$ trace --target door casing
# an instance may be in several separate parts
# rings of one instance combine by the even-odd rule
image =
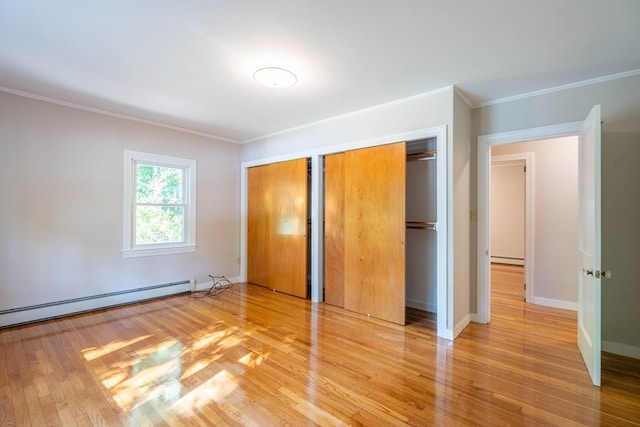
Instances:
[[[561,124],[479,136],[478,141],[477,164],[477,201],[478,207],[477,216],[478,220],[477,233],[477,312],[474,321],[485,324],[490,322],[490,297],[491,293],[490,282],[490,255],[489,251],[490,245],[489,225],[490,213],[489,192],[491,159],[490,150],[492,146],[503,144],[555,138],[569,136],[576,136],[582,127],[583,121],[575,121]],[[533,255],[533,248],[526,247],[530,251]],[[527,258],[525,264],[532,261]],[[530,280],[527,276],[525,280]]]

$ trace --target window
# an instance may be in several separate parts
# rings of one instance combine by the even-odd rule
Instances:
[[[196,246],[196,203],[195,179],[196,173],[196,160],[184,159],[125,150],[125,165],[123,255],[129,257],[168,254],[194,251]]]

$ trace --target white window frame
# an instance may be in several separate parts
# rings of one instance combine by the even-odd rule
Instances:
[[[141,152],[125,150],[124,157],[123,244],[122,254],[124,258],[146,256],[174,254],[192,252],[196,251],[196,161],[194,160]],[[185,205],[184,220],[184,241],[176,243],[136,245],[135,240],[135,201],[136,193],[135,168],[137,163],[184,169],[184,201]]]

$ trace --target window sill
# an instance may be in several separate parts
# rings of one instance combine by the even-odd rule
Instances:
[[[130,249],[122,250],[123,258],[129,258],[149,256],[165,255],[195,252],[196,248],[196,245],[184,245],[180,246],[176,246],[158,247],[150,248],[134,249]]]

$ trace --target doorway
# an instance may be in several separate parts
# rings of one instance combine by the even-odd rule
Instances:
[[[574,136],[558,138],[550,138],[497,145],[491,149],[491,158],[513,161],[523,159],[526,167],[525,180],[526,203],[525,228],[525,249],[524,260],[526,295],[525,299],[528,303],[572,310],[577,310],[577,277],[578,259],[577,255],[578,239],[578,139]],[[492,256],[496,255],[493,238],[495,234],[491,226],[491,237],[490,250]],[[508,180],[515,181],[515,177],[509,175]],[[492,175],[490,189],[495,183]],[[495,222],[493,216],[490,220],[490,226]],[[490,199],[494,200],[494,195],[490,194]]]
[[[578,334],[577,344],[590,376],[594,385],[600,386],[601,318],[601,216],[601,179],[600,175],[601,149],[601,110],[599,105],[595,105],[583,121],[483,136],[478,137],[478,191],[477,195],[478,207],[478,268],[477,321],[481,323],[489,323],[491,316],[490,300],[491,274],[489,267],[490,229],[490,213],[488,208],[490,175],[489,164],[492,147],[515,141],[530,141],[568,136],[576,136],[578,152],[577,170],[578,174],[578,212],[577,221],[579,227],[577,231],[576,262],[573,266],[578,296],[575,306],[577,312]],[[560,257],[560,262],[566,261]]]
[[[490,204],[491,214],[491,263],[525,266],[525,232],[526,210],[525,202],[526,194],[526,167],[524,159],[506,160],[492,153]]]
[[[578,145],[576,136],[580,128],[580,122],[545,127],[479,138],[478,155],[478,292],[478,322],[483,323],[490,323],[490,282],[491,278],[489,256],[491,242],[490,237],[490,172],[489,167],[492,154],[502,155],[536,151],[545,140],[551,146],[542,157],[537,154],[531,157],[532,165],[530,179],[530,194],[536,194],[528,209],[530,221],[530,225],[526,227],[530,233],[530,238],[526,237],[525,264],[533,267],[526,270],[527,296],[528,302],[560,308],[577,310],[576,297],[568,293],[566,283],[573,284],[573,292],[576,292],[577,258],[576,248],[577,236],[577,221],[575,216],[568,222],[555,220],[560,211],[559,204],[568,196],[561,191],[553,191],[553,197],[547,193],[545,199],[539,196],[552,190],[567,180],[561,175],[549,173],[545,165],[548,161],[559,160],[554,151],[565,137],[570,137],[575,151]],[[564,237],[562,246],[554,245],[559,234],[571,231],[574,237]],[[556,275],[557,266],[562,266],[564,272],[561,278]],[[566,285],[560,289],[553,289],[553,284],[560,282]],[[535,293],[536,285],[548,287]],[[577,162],[577,152],[574,151],[573,159]],[[577,190],[570,195],[577,198]]]
[[[533,212],[534,189],[533,184],[535,177],[533,152],[522,151],[506,154],[501,153],[509,150],[509,143],[494,148],[491,153],[490,198],[490,263],[495,264],[502,264],[522,266],[523,278],[520,290],[522,299],[526,302],[533,302],[534,284],[533,267],[534,263]]]

